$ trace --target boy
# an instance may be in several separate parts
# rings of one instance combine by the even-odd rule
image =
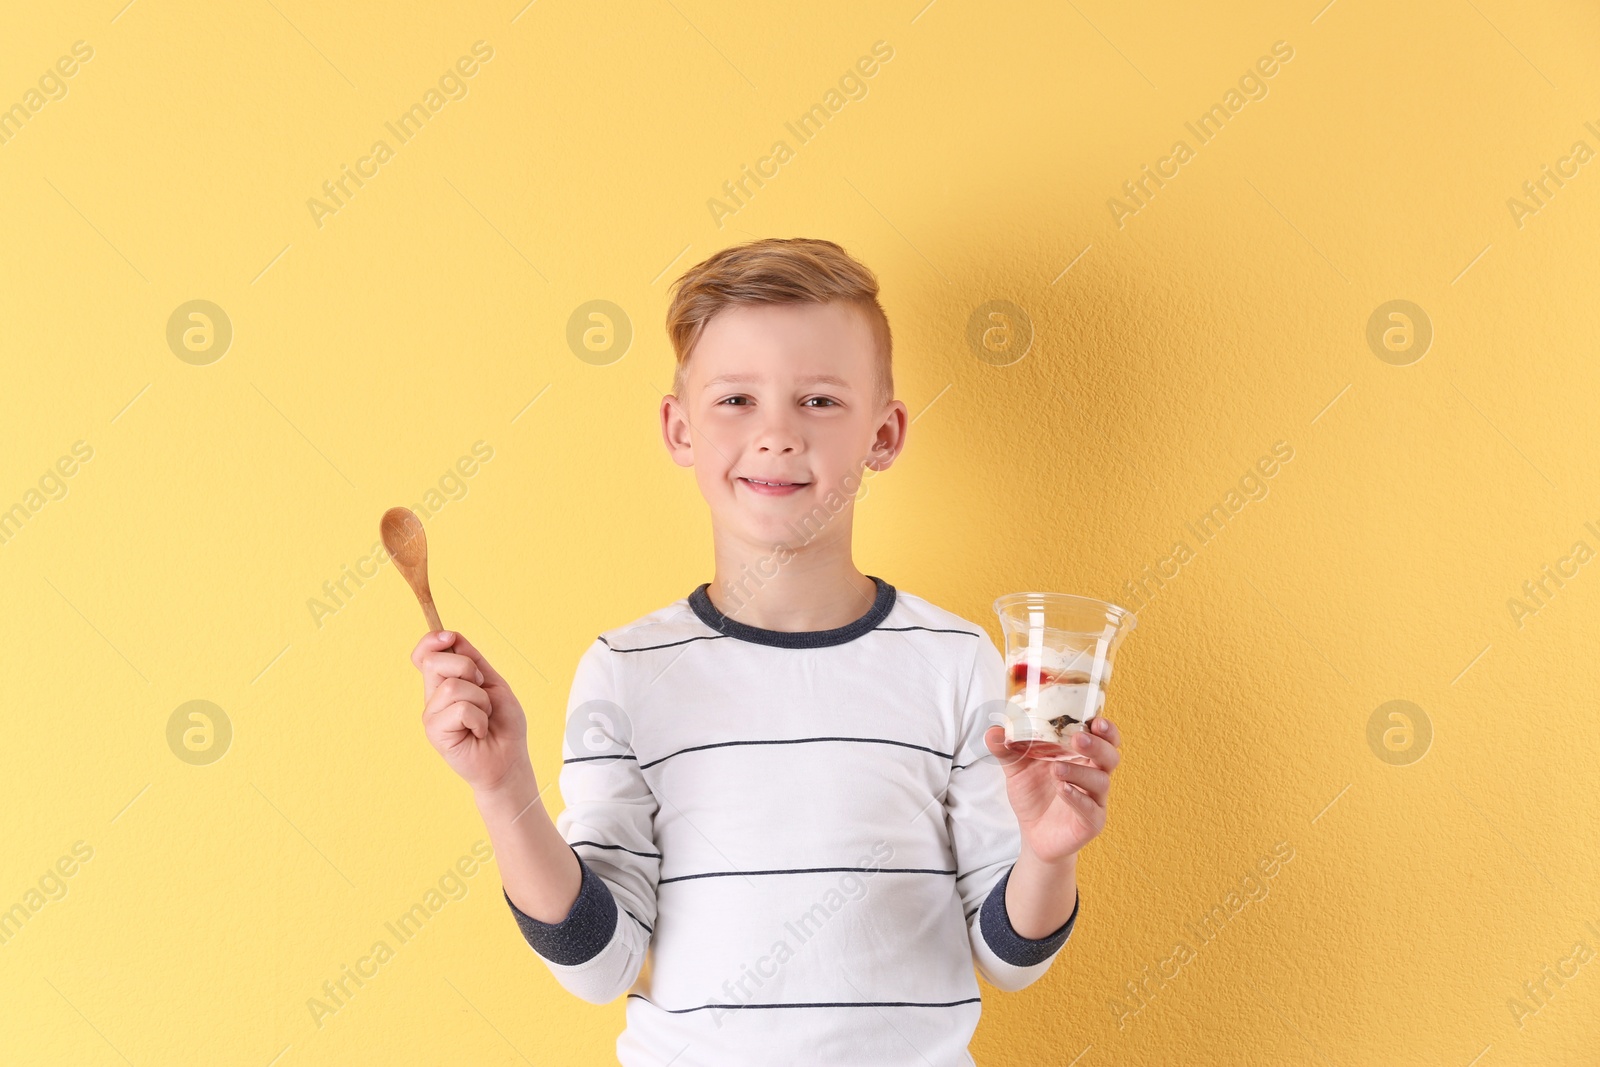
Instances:
[[[981,1004],[973,967],[1000,990],[1019,990],[1043,976],[1077,920],[1076,852],[1104,826],[1110,774],[1120,761],[1118,728],[1101,717],[1078,745],[1094,765],[1026,759],[1003,744],[1003,659],[982,628],[855,568],[851,555],[853,504],[863,468],[886,470],[905,445],[907,406],[892,397],[891,338],[873,274],[830,241],[767,239],[720,251],[678,278],[666,321],[678,362],[672,391],[660,405],[662,435],[674,462],[692,469],[712,516],[715,575],[680,600],[597,637],[576,666],[559,785],[565,808],[552,823],[527,756],[525,716],[506,681],[460,633],[426,634],[411,655],[424,677],[426,736],[471,787],[495,848],[507,903],[524,937],[562,986],[592,1004],[628,996],[617,1056],[626,1067],[773,1064],[966,1065]]]

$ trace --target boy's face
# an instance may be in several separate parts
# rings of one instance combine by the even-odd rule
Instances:
[[[864,466],[885,470],[904,447],[907,408],[898,400],[875,402],[874,338],[864,311],[837,300],[826,304],[762,304],[727,308],[708,321],[689,359],[683,396],[664,396],[661,409],[663,436],[675,463],[694,467],[697,483],[711,510],[715,532],[760,549],[847,537]],[[792,483],[786,488],[765,488],[752,481]]]

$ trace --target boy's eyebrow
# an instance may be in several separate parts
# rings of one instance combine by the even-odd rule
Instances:
[[[707,382],[703,388],[707,389],[720,384],[746,384],[762,381],[761,377],[756,375],[738,374],[724,374],[716,377]],[[830,384],[842,387],[849,388],[852,384],[847,380],[838,376],[827,374],[818,374],[800,380],[800,384]]]

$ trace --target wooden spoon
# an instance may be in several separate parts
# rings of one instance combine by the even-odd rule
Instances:
[[[427,548],[425,532],[420,521],[411,510],[405,507],[394,507],[385,512],[380,523],[380,534],[386,549],[419,601],[431,633],[443,630],[430,590],[427,573]]]

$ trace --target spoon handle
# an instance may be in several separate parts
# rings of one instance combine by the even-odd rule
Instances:
[[[426,619],[430,627],[430,632],[439,632],[444,630],[433,601],[429,598],[421,600],[421,606]]]

